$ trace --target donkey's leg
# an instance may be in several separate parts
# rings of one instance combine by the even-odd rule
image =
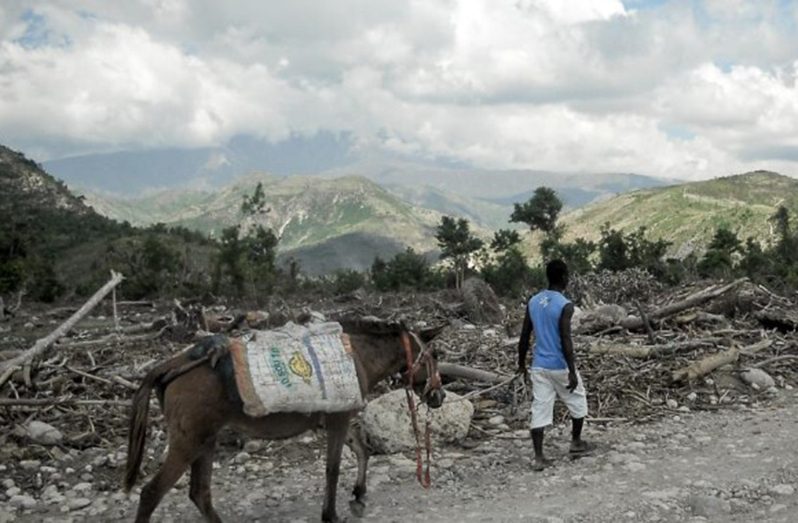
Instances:
[[[326,522],[335,522],[340,521],[336,512],[336,499],[342,449],[345,441],[351,415],[350,411],[341,413],[327,414],[326,417],[327,437],[328,435],[327,446],[326,481],[325,497],[322,514],[322,520]]]
[[[136,523],[144,523],[149,521],[150,517],[161,500],[183,474],[193,459],[198,449],[185,448],[185,441],[175,441],[183,438],[170,438],[168,454],[161,468],[151,480],[143,487],[140,497],[136,519]]]
[[[364,440],[365,436],[361,426],[357,423],[353,421],[350,425],[346,441],[347,446],[356,454],[358,469],[356,482],[352,493],[354,498],[350,503],[350,509],[355,516],[362,517],[365,509],[365,501],[367,489],[366,484],[367,470],[369,455],[368,449]]]
[[[208,442],[201,454],[191,465],[191,478],[189,496],[208,522],[215,523],[220,523],[221,519],[212,504],[211,491],[211,480],[215,440]]]

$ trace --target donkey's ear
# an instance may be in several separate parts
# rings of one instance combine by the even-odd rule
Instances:
[[[419,337],[425,344],[430,342],[442,332],[447,326],[447,324],[440,324],[440,325],[424,329],[418,332]]]

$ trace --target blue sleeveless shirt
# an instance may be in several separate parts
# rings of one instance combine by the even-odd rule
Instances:
[[[553,370],[567,369],[567,364],[563,352],[559,327],[560,318],[564,307],[571,302],[560,292],[549,290],[544,290],[532,297],[528,304],[529,315],[532,322],[535,336],[535,341],[533,353],[532,367]]]

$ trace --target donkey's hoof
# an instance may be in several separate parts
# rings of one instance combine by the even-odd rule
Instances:
[[[356,499],[350,500],[349,504],[352,515],[358,518],[362,518],[364,515],[366,506],[364,501]]]
[[[346,522],[346,518],[341,518],[337,516],[337,514],[333,515],[323,514],[322,515],[322,521],[326,523],[344,523]]]

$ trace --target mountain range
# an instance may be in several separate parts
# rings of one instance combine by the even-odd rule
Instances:
[[[699,182],[677,184],[633,174],[556,174],[532,171],[486,171],[441,163],[355,154],[339,140],[320,137],[321,143],[331,151],[331,158],[305,160],[305,175],[251,173],[234,179],[232,171],[255,161],[246,155],[247,147],[231,148],[237,158],[213,169],[206,156],[220,151],[172,151],[172,158],[192,158],[218,175],[213,184],[190,188],[199,171],[186,168],[183,185],[161,190],[144,190],[139,179],[128,195],[112,194],[102,188],[115,185],[121,171],[131,177],[148,166],[138,164],[139,152],[128,155],[130,171],[111,169],[118,157],[105,166],[106,172],[89,169],[80,176],[81,184],[103,175],[104,183],[82,193],[81,207],[89,206],[104,216],[136,225],[159,223],[182,226],[216,237],[222,228],[240,223],[246,228],[257,222],[273,229],[280,237],[280,257],[296,257],[307,274],[320,274],[344,267],[365,270],[376,256],[388,257],[409,246],[434,258],[437,250],[433,232],[443,214],[469,218],[476,233],[486,239],[497,228],[506,227],[513,203],[525,201],[539,184],[553,187],[567,204],[562,222],[567,228],[566,238],[599,239],[602,225],[629,231],[645,226],[651,236],[673,242],[669,254],[679,256],[704,249],[719,225],[726,225],[744,239],[750,236],[768,242],[773,233],[769,218],[781,204],[798,213],[798,180],[775,173],[760,171]],[[254,218],[243,218],[240,208],[244,195],[251,194],[259,182],[263,185],[268,211]],[[97,164],[97,158],[86,157],[72,166]],[[528,253],[534,257],[536,238],[527,238]],[[275,145],[271,161],[277,162],[283,152]],[[290,146],[300,151],[309,144],[298,140]],[[298,168],[286,160],[285,169]],[[78,185],[74,176],[67,183]],[[53,163],[55,170],[65,164]]]

